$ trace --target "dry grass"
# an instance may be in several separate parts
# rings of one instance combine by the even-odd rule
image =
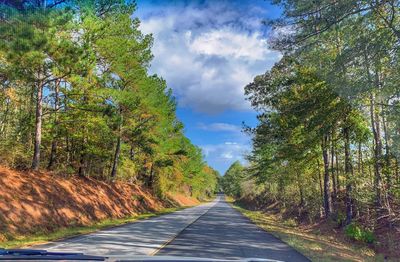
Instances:
[[[323,233],[319,233],[312,230],[299,228],[293,221],[288,220],[284,220],[276,215],[264,213],[260,211],[250,211],[235,205],[234,207],[259,226],[282,240],[306,256],[313,261],[355,261],[359,262],[366,261],[386,261],[382,255],[378,255],[371,249],[365,246],[359,246],[336,238],[334,234],[331,235]]]

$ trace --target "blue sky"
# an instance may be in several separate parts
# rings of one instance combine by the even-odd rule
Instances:
[[[141,30],[147,34],[153,34],[154,44],[152,49],[154,56],[150,71],[163,77],[172,90],[178,101],[178,116],[185,126],[185,133],[194,144],[202,148],[206,160],[208,164],[223,174],[234,161],[238,160],[245,164],[244,156],[251,148],[251,138],[241,132],[243,122],[250,126],[256,126],[256,113],[245,99],[244,92],[244,86],[251,81],[256,75],[264,73],[281,57],[279,53],[268,48],[268,32],[266,27],[261,23],[264,18],[273,18],[279,16],[280,12],[276,6],[272,6],[268,1],[258,0],[227,1],[219,0],[187,1],[137,0],[138,8],[134,15],[141,20]]]

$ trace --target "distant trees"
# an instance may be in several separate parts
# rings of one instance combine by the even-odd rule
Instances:
[[[135,9],[135,4],[130,1],[73,1],[0,1],[0,108],[0,162],[16,168],[49,169],[63,173],[75,173],[81,176],[92,176],[114,179],[125,179],[151,186],[162,196],[171,191],[187,190],[196,197],[203,197],[215,191],[217,184],[217,173],[205,164],[200,150],[183,135],[183,126],[176,117],[176,104],[164,80],[158,76],[148,74],[148,68],[152,59],[151,48],[153,40],[150,35],[143,35],[139,29],[140,20],[130,18]]]
[[[221,185],[223,189],[225,194],[231,196],[236,197],[240,197],[242,194],[242,184],[244,181],[244,169],[240,162],[239,161],[235,161],[227,170],[222,178]]]
[[[270,71],[256,77],[245,89],[249,100],[258,113],[259,125],[249,131],[253,136],[253,151],[248,157],[251,166],[246,169],[246,178],[255,181],[254,188],[285,205],[290,205],[307,214],[311,219],[321,215],[332,218],[343,224],[348,224],[355,220],[395,223],[399,216],[400,191],[399,162],[399,103],[398,74],[399,56],[398,49],[399,3],[395,1],[275,1],[284,7],[283,18],[267,22],[280,32],[274,35],[273,46],[285,55]]]

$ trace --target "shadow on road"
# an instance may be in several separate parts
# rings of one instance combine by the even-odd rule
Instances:
[[[157,253],[157,255],[185,256],[226,259],[255,258],[275,259],[285,261],[309,261],[308,259],[286,244],[272,235],[266,232],[255,225],[224,201],[220,201],[205,214],[194,223],[184,230],[177,238],[164,248]]]

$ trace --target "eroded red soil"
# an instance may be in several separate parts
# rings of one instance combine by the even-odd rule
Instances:
[[[169,205],[159,199],[150,191],[137,185],[121,182],[105,182],[90,178],[70,177],[65,177],[45,172],[19,172],[0,166],[0,234],[28,234],[40,231],[51,231],[57,228],[78,225],[86,225],[105,218],[120,218],[141,213],[157,211]],[[185,206],[198,204],[195,200],[178,194],[176,197],[172,197],[171,202]]]

